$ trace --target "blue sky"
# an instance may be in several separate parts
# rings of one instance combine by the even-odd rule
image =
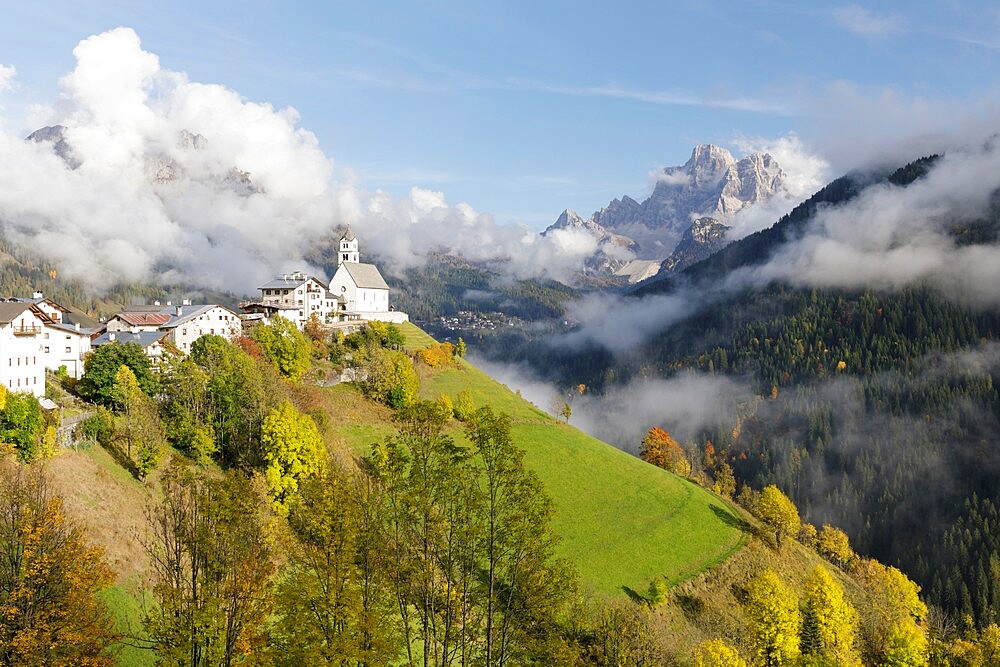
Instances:
[[[0,13],[0,64],[17,68],[9,88],[0,97],[6,129],[30,132],[33,105],[51,106],[59,96],[59,78],[74,68],[73,48],[82,38],[120,26],[132,27],[164,68],[185,72],[192,81],[225,84],[249,100],[297,109],[301,126],[315,134],[343,177],[348,169],[362,187],[403,195],[413,186],[442,191],[450,203],[466,202],[504,223],[518,221],[542,228],[568,206],[587,214],[623,193],[640,199],[650,188],[649,173],[658,167],[684,163],[695,143],[714,142],[736,149],[748,141],[759,146],[796,132],[810,153],[827,160],[832,174],[872,160],[915,137],[957,132],[963,124],[989,123],[996,116],[1000,62],[1000,12],[994,3],[957,1],[844,4],[793,2],[321,2],[74,2],[17,3]]]

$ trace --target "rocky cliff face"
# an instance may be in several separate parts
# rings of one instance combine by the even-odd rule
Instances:
[[[703,217],[694,221],[690,227],[684,232],[673,253],[659,265],[658,273],[667,273],[681,270],[706,258],[718,251],[726,244],[726,234],[730,228],[716,219],[708,217]]]
[[[767,199],[783,188],[784,172],[769,154],[751,154],[737,161],[727,149],[704,143],[695,147],[689,160],[684,165],[662,169],[650,196],[642,204],[627,196],[614,200],[585,221],[581,218],[576,228],[587,230],[598,238],[616,236],[631,241],[636,260],[669,260],[696,220],[709,217],[720,226],[724,238],[725,222],[742,209]],[[708,227],[703,224],[701,230],[695,230],[675,262],[675,266],[683,266],[695,255],[694,248],[719,248],[723,242],[722,238],[703,243],[697,236],[705,234]],[[567,225],[567,211],[547,231]],[[720,227],[712,227],[712,234],[720,233]]]

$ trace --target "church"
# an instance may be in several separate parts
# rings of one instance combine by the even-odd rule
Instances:
[[[246,313],[258,313],[266,317],[278,314],[292,321],[301,329],[312,314],[316,314],[323,324],[335,324],[339,322],[373,320],[400,323],[408,321],[408,314],[393,310],[389,302],[389,288],[376,265],[361,262],[359,242],[349,227],[338,243],[338,269],[328,285],[318,278],[299,272],[279,276],[258,288],[261,293],[260,301],[241,305]]]

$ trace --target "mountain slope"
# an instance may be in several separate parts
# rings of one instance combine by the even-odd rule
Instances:
[[[558,509],[553,524],[562,541],[558,552],[577,564],[586,586],[605,595],[619,593],[623,587],[643,591],[654,576],[678,582],[727,557],[741,545],[745,535],[734,520],[735,512],[725,501],[692,483],[646,463],[556,420],[462,360],[455,368],[439,371],[422,368],[421,398],[435,399],[443,393],[453,397],[465,389],[471,392],[477,405],[486,405],[512,415],[514,441],[526,451],[526,463],[537,473]],[[337,430],[356,453],[366,453],[370,443],[394,431],[388,414],[369,411],[350,386],[330,388],[331,400],[350,407],[335,414]],[[465,442],[460,424],[454,423],[451,432],[458,442]]]

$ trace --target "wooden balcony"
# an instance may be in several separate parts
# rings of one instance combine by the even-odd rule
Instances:
[[[41,327],[32,325],[18,326],[12,325],[13,334],[16,336],[33,336],[41,334]]]

